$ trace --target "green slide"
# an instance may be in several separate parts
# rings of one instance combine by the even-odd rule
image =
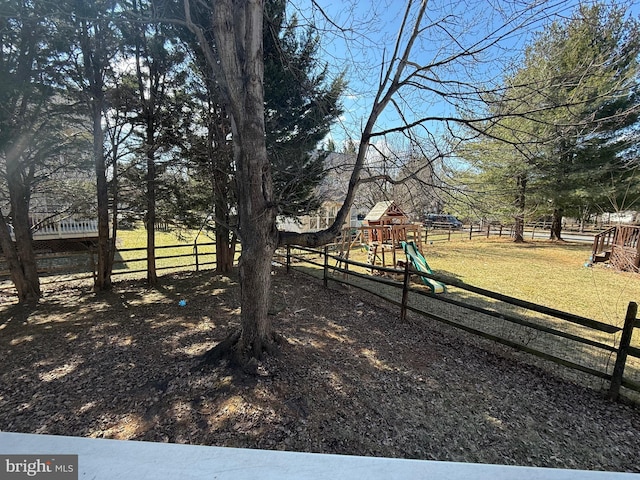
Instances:
[[[432,274],[432,271],[423,255],[422,255],[413,241],[407,242],[402,241],[401,245],[408,259],[410,259],[414,267],[418,272],[422,272]],[[445,285],[439,282],[423,276],[421,276],[423,283],[429,287],[433,293],[442,293],[446,291]]]

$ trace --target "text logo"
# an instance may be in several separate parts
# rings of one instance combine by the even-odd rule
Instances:
[[[0,480],[36,479],[59,480],[78,480],[78,455],[0,455]]]

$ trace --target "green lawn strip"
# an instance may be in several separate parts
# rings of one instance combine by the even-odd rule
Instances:
[[[181,237],[173,233],[163,232],[156,232],[156,267],[160,270],[171,270],[175,269],[186,270],[195,270],[194,242],[197,232],[193,231],[182,232]],[[127,263],[120,263],[115,266],[115,272],[124,270],[133,271],[146,270],[146,232],[143,228],[134,230],[124,230],[118,232],[118,257]],[[207,236],[200,234],[197,239],[200,268],[213,268],[215,260],[215,245],[211,245],[213,240]],[[173,258],[161,258],[163,257],[175,257]]]
[[[590,267],[585,266],[592,251],[589,244],[553,243],[547,241],[529,242],[519,245],[507,240],[475,239],[471,241],[447,242],[426,246],[424,254],[436,274],[451,275],[469,284],[618,326],[622,326],[628,302],[640,300],[640,277],[636,274],[618,272],[601,264]]]
[[[517,245],[507,239],[472,239],[474,240],[445,242],[423,245],[423,252],[436,275],[442,275],[457,279],[471,285],[617,326],[622,325],[628,302],[640,300],[640,278],[634,274],[618,272],[601,265],[585,268],[585,263],[590,253],[590,245],[555,243],[540,241]],[[570,333],[604,343],[612,343],[610,335],[488,299],[462,290],[451,288],[449,295],[458,299],[506,313],[513,313],[535,318],[540,324],[550,328],[561,328]],[[366,255],[360,248],[350,251],[350,259],[362,262],[366,261]],[[495,321],[484,322],[492,328],[508,328]],[[634,344],[640,344],[639,338],[634,338]],[[520,328],[515,328],[516,334],[521,335]],[[404,258],[400,252],[398,259]]]

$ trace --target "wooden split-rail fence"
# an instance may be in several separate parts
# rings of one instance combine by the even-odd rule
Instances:
[[[277,260],[289,270],[294,269],[321,279],[326,288],[332,281],[358,288],[376,296],[398,307],[400,320],[405,321],[408,311],[440,322],[523,352],[600,380],[610,399],[618,399],[624,389],[628,389],[628,397],[638,402],[640,390],[640,348],[633,344],[633,330],[640,327],[636,302],[629,302],[622,327],[551,308],[467,284],[459,280],[415,271],[406,261],[404,269],[376,266],[347,259],[340,255],[331,253],[328,247],[321,249],[288,246],[277,254]],[[447,317],[434,301],[476,313],[480,320],[467,322]],[[422,276],[445,284],[451,293],[435,294],[423,288],[412,286],[412,279]],[[512,325],[519,333],[515,335],[504,335]],[[476,298],[475,303],[464,298],[470,294]],[[537,336],[544,337],[543,342],[531,342]],[[495,307],[496,303],[508,308]],[[370,275],[370,271],[376,271],[377,275]]]

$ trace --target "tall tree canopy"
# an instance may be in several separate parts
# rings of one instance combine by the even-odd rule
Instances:
[[[297,17],[286,20],[286,0],[265,1],[265,17],[264,44],[266,140],[269,159],[273,170],[274,188],[278,199],[279,213],[286,215],[299,215],[319,208],[320,200],[315,194],[316,188],[324,176],[324,162],[326,155],[312,155],[329,132],[331,126],[342,112],[339,101],[346,87],[341,74],[328,83],[328,66],[319,64],[318,57],[319,37],[310,27],[301,36]]]
[[[317,209],[320,203],[316,188],[325,175],[324,162],[326,154],[316,154],[318,146],[342,111],[338,102],[345,86],[342,74],[330,81],[327,66],[318,60],[320,38],[310,28],[302,29],[295,15],[288,17],[285,0],[268,0],[264,5],[263,28],[264,91],[266,143],[273,177],[275,199],[278,215],[297,215]],[[219,81],[207,65],[205,57],[190,35],[182,35],[193,52],[193,70],[197,75],[188,94],[194,100],[188,108],[194,112],[193,118],[205,123],[208,132],[206,139],[198,128],[185,129],[185,153],[193,162],[192,174],[197,180],[192,183],[193,201],[176,203],[198,205],[205,209],[188,220],[203,222],[211,212],[216,222],[217,266],[221,271],[229,271],[232,265],[236,226],[236,168],[230,147],[231,119],[222,99]],[[209,12],[201,3],[192,5],[191,19],[201,30],[203,37],[215,48],[215,41],[208,26]],[[183,194],[190,195],[189,191],[182,190]],[[202,195],[208,189],[210,195]]]
[[[568,213],[584,217],[608,196],[617,195],[612,189],[627,188],[624,178],[633,171],[634,156],[628,155],[637,138],[636,124],[640,107],[638,92],[638,57],[640,53],[640,34],[637,21],[629,17],[623,7],[597,5],[579,6],[570,19],[550,24],[527,49],[523,65],[505,81],[504,94],[491,99],[491,108],[505,117],[487,130],[489,137],[476,145],[474,157],[486,180],[494,179],[503,184],[508,178],[517,219],[521,220],[525,213],[525,199],[542,206],[537,214],[553,213],[552,237],[561,239],[561,215]]]
[[[98,0],[94,2],[88,2],[81,0],[69,0],[60,3],[58,7],[64,19],[65,31],[70,43],[66,54],[65,81],[70,97],[84,105],[93,142],[93,160],[96,189],[98,228],[96,278],[93,286],[98,290],[108,290],[111,286],[111,274],[115,252],[115,231],[117,224],[116,208],[114,204],[111,219],[109,213],[109,198],[107,173],[108,165],[105,150],[105,135],[103,124],[107,109],[106,95],[114,83],[114,64],[117,60],[122,49],[122,39],[116,24],[120,7],[118,0]],[[114,234],[110,235],[109,225],[112,221]]]
[[[56,6],[48,2],[26,2],[14,0],[2,0],[0,4],[0,177],[0,245],[7,261],[20,301],[36,300],[40,295],[40,289],[35,256],[32,241],[29,211],[32,194],[37,184],[56,172],[65,169],[69,172],[78,168],[78,161],[65,161],[64,152],[74,152],[75,159],[82,160],[75,151],[79,128],[71,100],[65,96],[62,53],[68,50],[69,43],[60,27],[64,20]],[[15,238],[13,243],[10,234],[10,226]]]

